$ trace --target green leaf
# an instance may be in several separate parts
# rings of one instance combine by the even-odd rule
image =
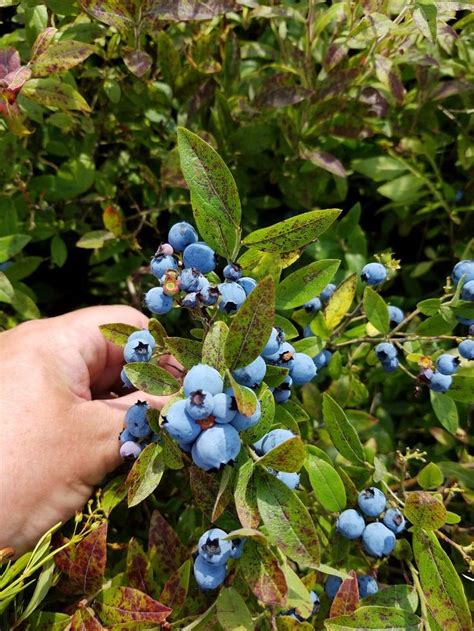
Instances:
[[[409,202],[413,201],[420,195],[419,191],[425,185],[422,179],[412,174],[405,174],[378,187],[377,191],[382,195],[397,203]]]
[[[223,321],[218,321],[212,325],[204,340],[202,350],[202,363],[206,364],[216,369],[222,374],[226,371],[226,364],[224,356],[224,350],[229,328]]]
[[[306,619],[312,617],[313,605],[309,591],[303,582],[286,561],[283,565],[283,570],[288,587],[288,594],[286,607],[289,609],[295,609],[297,614]]]
[[[424,0],[415,3],[415,6],[412,11],[413,20],[424,37],[425,37],[432,42],[436,42],[437,38],[437,8],[434,2],[429,0]]]
[[[233,377],[229,370],[227,372],[227,376],[233,391],[238,411],[245,416],[252,416],[257,408],[257,396],[253,390],[245,386],[238,384]]]
[[[148,322],[148,330],[153,336],[155,340],[158,345],[164,345],[167,337],[167,332],[163,325],[162,325],[160,321],[154,318],[150,318]]]
[[[15,289],[14,297],[11,304],[15,309],[19,313],[26,319],[35,319],[40,317],[40,312],[37,306],[31,297],[18,289]]]
[[[433,489],[438,488],[442,484],[444,477],[443,473],[440,469],[434,462],[430,462],[418,473],[417,480],[419,485],[424,489]]]
[[[456,404],[454,400],[444,394],[435,392],[430,389],[430,398],[433,410],[441,425],[450,433],[455,434],[459,427],[459,416]]]
[[[285,607],[288,590],[284,574],[280,567],[280,563],[276,556],[270,550],[253,539],[248,539],[244,548],[242,556],[239,562],[240,570],[244,579],[258,600],[267,605],[275,605],[279,607]]]
[[[427,601],[428,609],[437,623],[443,631],[468,631],[472,629],[472,620],[462,582],[450,559],[439,543],[434,533],[416,528],[413,535],[413,549],[420,577],[421,585]]]
[[[270,430],[273,423],[275,412],[275,400],[272,392],[267,387],[259,396],[261,408],[261,416],[258,423],[241,433],[241,438],[244,444],[253,444],[265,435]]]
[[[381,182],[393,179],[406,171],[407,169],[406,165],[400,160],[388,156],[383,155],[379,156],[375,156],[370,158],[353,160],[351,164],[354,170],[377,182]]]
[[[34,59],[31,65],[31,69],[34,76],[39,77],[43,77],[66,71],[82,62],[95,51],[95,47],[87,43],[66,39],[52,43]]]
[[[276,313],[274,322],[274,326],[282,329],[285,335],[285,340],[290,340],[299,337],[299,333],[297,329],[291,321]]]
[[[266,370],[264,381],[270,387],[278,387],[285,379],[289,373],[288,369],[281,366],[275,366],[268,364]]]
[[[152,493],[159,484],[163,475],[165,466],[162,451],[162,447],[158,444],[150,444],[141,452],[138,458],[135,462],[127,478],[128,494],[128,505],[130,508],[137,505]]]
[[[0,237],[0,263],[4,262],[14,256],[24,248],[26,244],[30,242],[31,238],[30,236],[21,234],[15,234],[7,236]]]
[[[213,522],[217,521],[224,511],[225,509],[232,499],[232,489],[234,478],[234,468],[231,466],[226,466],[222,469],[218,491],[216,495],[211,517],[211,521]]]
[[[330,397],[327,393],[323,393],[323,417],[325,425],[336,448],[342,455],[350,461],[356,464],[360,464],[365,462],[365,457],[364,450],[356,430],[348,420],[343,410],[335,400]]]
[[[77,110],[84,113],[91,113],[91,108],[85,100],[72,86],[57,78],[45,78],[31,79],[23,86],[21,94],[42,106],[66,111],[71,110]]]
[[[0,272],[0,301],[8,304],[12,304],[15,295],[15,291],[8,278],[3,272]]]
[[[165,340],[165,345],[168,352],[172,355],[188,370],[201,362],[202,350],[203,346],[201,342],[177,337],[167,337]]]
[[[77,241],[76,246],[80,248],[87,249],[97,249],[103,247],[104,243],[107,241],[115,238],[113,234],[105,230],[95,230],[97,231],[92,231],[85,234]]]
[[[400,584],[402,585],[392,585],[370,596],[364,598],[364,605],[373,605],[389,607],[396,607],[413,613],[417,612],[419,601],[418,595],[414,586]]]
[[[278,471],[291,472],[295,472],[300,470],[305,460],[306,454],[304,445],[300,437],[296,436],[285,441],[274,448],[257,460],[257,464],[262,466],[269,467]]]
[[[51,241],[50,249],[52,262],[59,267],[63,266],[67,258],[68,251],[67,250],[67,246],[63,239],[59,235],[55,235]]]
[[[260,517],[258,512],[256,500],[256,493],[254,483],[252,476],[254,472],[254,464],[251,459],[247,459],[238,469],[234,495],[236,511],[241,524],[245,528],[249,528],[254,529],[258,527],[260,521]]]
[[[474,368],[467,368],[461,367],[453,377],[452,385],[451,386],[445,396],[447,396],[455,401],[465,403],[474,403]]]
[[[324,312],[325,321],[328,328],[332,330],[341,322],[348,312],[353,301],[355,295],[357,283],[357,275],[353,274],[344,280],[335,291],[329,300]]]
[[[328,259],[314,262],[292,273],[283,280],[278,287],[276,305],[277,309],[291,309],[302,305],[319,294],[332,279],[340,265],[340,261]]]
[[[305,466],[315,497],[326,510],[332,512],[340,512],[344,510],[347,501],[345,487],[338,473],[334,467],[323,459],[308,454],[306,459]]]
[[[430,299],[426,299],[421,301],[417,304],[417,309],[423,314],[428,316],[432,316],[436,314],[439,310],[442,303],[439,298],[434,298]]]
[[[247,236],[243,241],[245,245],[260,249],[262,251],[283,253],[298,250],[315,241],[327,230],[339,215],[341,211],[338,209],[331,209],[327,210],[316,210],[301,214],[285,220],[269,227],[258,230]]]
[[[307,509],[298,496],[283,483],[274,476],[263,472],[256,478],[257,500],[258,508],[264,524],[267,529],[270,540],[276,545],[291,559],[302,566],[317,569],[320,562],[319,543],[315,526]]]
[[[149,596],[138,590],[128,587],[116,586],[101,591],[94,601],[94,605],[97,610],[103,624],[108,626],[117,625],[122,623],[133,622],[135,629],[141,621],[160,625],[171,614],[171,609],[163,605]]]
[[[121,323],[113,323],[109,324],[98,325],[103,336],[108,340],[118,345],[125,346],[129,336],[133,333],[139,330],[138,328],[133,326]]]
[[[357,609],[349,615],[343,615],[328,619],[324,623],[327,631],[346,631],[350,629],[360,631],[375,630],[379,631],[384,629],[392,631],[419,631],[421,622],[419,617],[413,613],[396,608],[375,606],[364,606]]]
[[[369,286],[366,286],[364,291],[363,304],[364,311],[370,323],[381,333],[386,334],[389,332],[389,315],[387,305],[381,296]]]
[[[438,313],[423,321],[417,328],[415,332],[419,335],[434,336],[449,334],[453,329],[457,323],[456,319],[453,316],[447,319],[444,318],[442,314]]]
[[[150,363],[142,362],[134,362],[126,365],[124,369],[127,376],[136,388],[154,396],[169,395],[178,392],[180,388],[179,382],[166,371]]]
[[[246,366],[256,359],[264,348],[270,336],[273,325],[275,309],[275,286],[272,278],[268,275],[255,288],[247,298],[239,310],[238,316],[233,318],[227,336],[224,351],[225,359],[228,367],[232,370]]]
[[[190,189],[194,215],[199,232],[206,237],[206,242],[219,254],[232,260],[239,244],[241,212],[240,200],[234,179],[230,171],[216,151],[207,143],[198,136],[184,128],[178,127],[178,147],[183,175]]]
[[[253,631],[255,627],[252,618],[252,616],[242,596],[234,588],[225,588],[220,592],[216,602],[217,618],[221,626],[227,631]]]
[[[443,503],[433,495],[423,491],[416,491],[408,494],[405,504],[404,513],[407,519],[415,526],[429,530],[435,530],[443,526],[446,520],[446,509]]]

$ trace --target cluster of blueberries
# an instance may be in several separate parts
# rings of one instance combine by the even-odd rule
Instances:
[[[357,578],[359,592],[359,596],[362,598],[372,595],[378,592],[378,583],[372,576],[366,575],[362,575]],[[325,591],[327,595],[331,600],[334,599],[342,583],[342,579],[335,576],[330,576],[325,583]]]
[[[119,437],[121,445],[120,450],[121,457],[125,459],[136,459],[139,455],[144,447],[152,442],[158,442],[159,436],[151,431],[147,418],[147,413],[150,408],[147,402],[137,401],[137,403],[131,406],[127,411],[125,418],[125,427]]]
[[[365,552],[371,556],[379,558],[390,555],[396,545],[396,536],[405,530],[406,522],[404,516],[398,508],[386,508],[386,498],[383,492],[374,486],[360,492],[358,498],[358,505],[363,515],[355,509],[346,509],[340,514],[336,523],[336,530],[344,537],[350,540],[362,539],[362,544]],[[367,524],[366,518],[378,518],[383,514],[382,521],[374,521]]]
[[[245,539],[241,538],[237,538],[232,540],[225,540],[228,533],[218,528],[214,528],[203,533],[198,542],[198,553],[194,562],[194,576],[199,587],[204,591],[214,590],[222,584],[226,578],[227,568],[227,562],[231,559],[237,560],[241,557],[243,548],[245,544]]]
[[[240,308],[247,296],[256,286],[256,281],[252,278],[242,276],[242,270],[237,263],[229,263],[223,270],[225,282],[212,285],[205,275],[215,271],[217,264],[217,255],[205,242],[200,241],[195,228],[187,222],[180,222],[172,226],[168,234],[168,242],[160,246],[151,261],[150,271],[160,282],[160,286],[150,289],[145,296],[145,304],[153,314],[167,314],[172,308],[175,301],[182,307],[190,309],[212,306],[217,303],[220,310],[228,314],[233,314]]]

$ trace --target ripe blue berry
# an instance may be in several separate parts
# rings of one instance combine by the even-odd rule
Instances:
[[[452,377],[449,375],[445,375],[439,372],[434,372],[430,380],[429,387],[432,390],[436,392],[444,393],[448,391],[452,383]]]
[[[259,455],[264,455],[274,448],[287,440],[295,437],[295,434],[289,430],[285,429],[276,429],[269,432],[252,446]]]
[[[242,270],[241,266],[236,263],[230,263],[225,266],[223,271],[223,275],[226,280],[234,281],[238,281],[242,276]]]
[[[257,401],[257,407],[255,412],[250,416],[246,416],[237,411],[236,415],[234,417],[230,423],[234,426],[237,431],[241,432],[257,424],[261,417],[261,408],[260,401]]]
[[[135,440],[135,436],[134,436],[130,433],[128,429],[124,429],[121,433],[119,437],[119,441],[122,443]]]
[[[397,357],[397,353],[396,347],[392,344],[387,342],[382,342],[377,345],[374,350],[377,357],[379,361],[384,362]]]
[[[176,260],[173,256],[167,255],[159,255],[152,258],[150,266],[150,271],[156,278],[160,279],[167,271],[172,270],[178,270],[178,264]]]
[[[156,342],[152,334],[146,329],[134,332],[128,337],[127,342],[134,341],[132,340],[137,340],[150,345],[153,350],[156,346]]]
[[[183,253],[183,263],[186,268],[194,268],[204,274],[211,272],[216,268],[216,256],[214,251],[204,242],[191,243],[186,247]]]
[[[282,383],[276,388],[273,391],[274,398],[277,403],[282,404],[289,400],[291,396],[292,392],[291,393],[291,388],[293,381],[291,377],[287,375]]]
[[[213,411],[213,415],[215,418],[216,423],[221,423],[223,424],[231,422],[237,413],[234,397],[227,393],[219,393],[213,397],[214,406]]]
[[[142,450],[141,446],[137,443],[132,441],[127,441],[122,444],[120,448],[120,456],[124,459],[137,459]]]
[[[213,469],[219,470],[221,466],[234,461],[237,457],[241,448],[241,442],[240,437],[236,429],[230,424],[217,424],[212,427],[202,432],[197,439],[193,446],[192,455],[194,462],[199,466],[206,471]]]
[[[224,582],[226,575],[226,565],[213,565],[204,560],[199,554],[194,561],[194,575],[199,588],[204,591],[213,590],[220,586]]]
[[[146,436],[150,433],[150,430],[147,419],[147,412],[150,407],[147,402],[141,401],[137,401],[137,403],[133,405],[127,410],[124,421],[127,429],[135,438],[142,438]]]
[[[311,381],[316,375],[317,370],[312,358],[304,353],[297,352],[294,356],[294,362],[290,369],[290,375],[295,385],[302,385]]]
[[[246,540],[245,538],[236,538],[231,541],[232,547],[231,553],[230,557],[235,560],[239,559],[241,558],[244,546],[245,546]]]
[[[173,297],[166,295],[161,287],[156,287],[149,290],[145,295],[145,303],[147,307],[152,313],[157,314],[166,314],[172,309],[173,305]]]
[[[257,281],[250,277],[241,277],[237,282],[244,290],[246,295],[248,296],[253,290],[257,285]]]
[[[127,376],[124,369],[122,369],[120,376],[122,383],[123,387],[128,388],[133,388],[133,385],[129,378]]]
[[[461,296],[462,299],[468,301],[474,301],[474,280],[469,280],[469,281],[465,283],[462,289]]]
[[[389,305],[388,307],[389,319],[390,323],[395,326],[399,324],[403,321],[404,317],[404,315],[403,311],[399,308],[395,306]]]
[[[191,443],[198,437],[201,432],[201,426],[186,412],[186,400],[178,400],[170,406],[166,413],[163,425],[164,429],[176,440],[185,443]]]
[[[462,276],[465,276],[465,282],[474,280],[474,260],[460,260],[454,267],[452,273],[452,278],[455,284],[458,283]]]
[[[188,396],[193,392],[199,390],[204,390],[212,395],[215,395],[223,391],[224,382],[218,371],[214,368],[205,364],[198,364],[190,369],[184,378],[183,385],[184,394]]]
[[[437,358],[436,363],[436,367],[438,372],[444,375],[452,375],[456,371],[458,367],[460,362],[459,358],[448,354],[444,353]]]
[[[383,518],[383,522],[387,528],[396,534],[400,533],[405,529],[406,523],[405,519],[403,515],[399,509],[395,508],[389,508],[385,513]]]
[[[303,332],[303,337],[306,338],[310,337],[314,337],[314,334],[312,330],[310,325],[308,325],[304,327]]]
[[[294,490],[298,485],[300,481],[300,474],[293,472],[282,472],[278,471],[280,472],[276,472],[276,478],[286,485],[290,490]]]
[[[330,297],[332,296],[336,289],[336,285],[332,283],[329,283],[323,290],[320,294],[319,298],[320,297],[321,301],[325,302],[329,301]]]
[[[387,277],[387,270],[382,264],[374,262],[375,263],[370,263],[364,266],[361,273],[361,279],[369,285],[376,285],[382,283]]]
[[[184,221],[174,224],[171,228],[168,234],[168,240],[171,245],[176,251],[181,252],[189,245],[198,241],[198,234],[192,225]]]
[[[386,503],[386,497],[377,487],[370,487],[360,492],[358,498],[358,505],[364,514],[371,517],[376,517],[384,511]]]
[[[399,361],[397,357],[395,357],[381,362],[382,366],[386,372],[392,372],[396,370],[399,366]]]
[[[187,412],[193,419],[198,420],[204,419],[213,414],[214,404],[213,396],[208,392],[201,390],[193,391],[186,400],[185,408]]]
[[[258,356],[251,364],[233,371],[233,375],[238,384],[253,388],[257,387],[264,379],[266,372],[266,363],[262,357]]]
[[[184,308],[192,309],[196,309],[200,307],[203,303],[202,299],[200,294],[196,292],[190,292],[183,297],[180,304]]]
[[[292,345],[287,342],[283,342],[278,351],[274,354],[266,357],[267,362],[271,364],[278,365],[286,368],[291,369],[294,363],[294,356],[296,351]]]
[[[378,592],[378,586],[377,581],[372,577],[367,575],[363,575],[358,577],[357,582],[358,582],[359,594],[361,598],[372,595]]]
[[[312,299],[304,304],[304,308],[307,313],[316,313],[321,310],[322,306],[322,305],[321,301],[319,297],[315,297]]]
[[[347,509],[340,514],[336,524],[337,531],[344,537],[350,540],[358,539],[363,533],[365,526],[365,521],[358,511],[351,509]]]
[[[198,553],[204,560],[213,565],[225,565],[228,559],[230,558],[232,549],[232,542],[224,539],[227,535],[226,531],[216,528],[207,531],[201,535],[198,544]]]
[[[197,292],[203,289],[206,285],[207,280],[203,274],[196,269],[192,268],[184,268],[179,276],[179,290],[189,293],[190,292]]]
[[[325,591],[329,599],[334,599],[337,593],[342,582],[342,579],[336,576],[329,576],[325,584]]]
[[[264,358],[265,357],[273,355],[277,353],[281,345],[284,341],[284,334],[282,330],[278,327],[273,327],[269,338],[261,354]]]
[[[460,323],[464,325],[472,328],[472,327],[474,324],[474,319],[464,318],[460,316],[456,316],[456,318],[458,321]],[[474,333],[470,332],[469,331],[469,335],[471,335]]]
[[[474,339],[466,339],[461,342],[458,347],[458,351],[461,356],[466,359],[470,360],[474,360]]]
[[[362,535],[362,541],[364,550],[370,555],[376,557],[380,557],[389,555],[395,546],[396,540],[394,533],[390,530],[381,522],[375,522],[367,525]]]
[[[153,348],[149,343],[140,341],[139,339],[134,339],[127,342],[124,348],[124,359],[126,363],[135,362],[147,362],[151,359]]]
[[[314,357],[313,361],[317,369],[318,370],[319,370],[327,366],[332,358],[332,354],[329,350],[325,349],[319,353],[319,354]]]
[[[199,293],[202,299],[204,306],[210,306],[215,305],[220,295],[219,290],[215,287],[207,286],[202,289]]]
[[[236,282],[229,281],[218,285],[218,288],[221,295],[221,299],[219,303],[219,309],[228,314],[232,314],[239,310],[246,298],[245,290]]]

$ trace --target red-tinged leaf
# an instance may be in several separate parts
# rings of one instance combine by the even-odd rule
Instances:
[[[117,207],[111,204],[109,204],[104,210],[102,216],[104,226],[108,231],[112,233],[116,236],[120,236],[123,232],[123,220],[124,220],[122,211]]]
[[[315,165],[339,177],[347,177],[347,172],[341,162],[333,155],[327,152],[320,150],[312,150],[306,149],[301,152],[301,158],[311,161]]]
[[[152,591],[152,573],[150,560],[139,543],[135,538],[132,538],[129,543],[127,555],[127,564],[126,569],[129,586],[137,589],[148,594]]]
[[[17,93],[30,78],[32,74],[31,69],[26,66],[22,66],[16,70],[6,76],[3,80],[7,86],[7,90],[13,93]]]
[[[100,588],[105,571],[107,556],[107,533],[108,525],[105,521],[97,528],[76,545],[67,547],[55,556],[55,562],[57,566],[64,574],[59,586],[67,594],[88,594]]]
[[[20,68],[21,64],[19,53],[13,47],[8,48],[0,49],[0,86],[1,84],[1,80],[4,80],[6,76]]]
[[[128,69],[131,73],[138,77],[142,77],[150,68],[152,64],[152,60],[151,56],[147,53],[143,51],[127,50],[123,57],[124,62]]]
[[[148,0],[142,10],[142,18],[152,26],[156,27],[158,21],[174,21],[209,20],[224,13],[231,11],[241,11],[242,7],[234,0],[216,0],[195,2],[188,0]]]
[[[31,55],[31,61],[33,61],[36,57],[45,52],[48,47],[53,39],[57,32],[57,29],[53,27],[48,27],[38,35],[33,45]]]
[[[243,554],[239,564],[243,576],[248,585],[256,597],[266,605],[276,605],[280,607],[285,606],[288,592],[288,588],[284,574],[280,567],[280,562],[271,550],[252,539],[248,539],[244,548]]]
[[[266,107],[271,108],[282,108],[299,103],[308,98],[313,94],[312,90],[307,89],[299,86],[278,86],[267,89],[258,96],[255,102],[255,106],[258,108]]]
[[[167,576],[180,567],[189,556],[188,550],[180,541],[177,535],[169,524],[159,512],[155,510],[152,515],[150,523],[148,546],[148,553],[153,566],[157,568],[161,575]]]
[[[66,71],[81,63],[91,55],[95,51],[95,47],[90,44],[78,41],[68,39],[49,43],[45,50],[38,54],[32,63],[31,67],[34,76],[42,77]]]
[[[95,602],[95,607],[102,622],[106,625],[113,625],[123,623],[133,622],[137,623],[144,622],[150,622],[161,624],[171,614],[171,609],[138,590],[132,588],[118,586],[120,587],[113,587],[100,593]]]
[[[97,618],[96,618],[93,610],[89,608],[84,609],[80,609],[76,611],[71,620],[70,631],[102,631],[104,628]]]
[[[252,477],[254,470],[254,465],[252,460],[249,459],[238,468],[237,477],[234,496],[236,509],[240,522],[244,528],[256,529],[260,522],[260,516],[258,511],[255,486]]]
[[[343,580],[335,597],[332,603],[329,616],[332,618],[341,615],[350,614],[356,610],[360,601],[357,576],[354,570],[350,570],[349,573],[350,577]]]
[[[121,31],[126,31],[132,28],[135,22],[136,4],[133,0],[80,0],[81,8],[98,20]]]
[[[189,587],[192,561],[189,558],[168,580],[164,586],[160,598],[160,602],[172,608],[174,617],[186,601]]]

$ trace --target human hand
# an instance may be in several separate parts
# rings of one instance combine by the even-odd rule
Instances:
[[[123,361],[122,349],[105,340],[98,327],[102,323],[123,322],[141,328],[147,328],[147,317],[131,307],[117,305],[88,308],[50,319],[27,322],[0,334],[0,416],[1,420],[0,443],[0,497],[0,547],[13,547],[17,556],[30,549],[47,530],[60,521],[64,522],[81,509],[90,496],[95,485],[121,463],[118,436],[123,427],[125,412],[137,399],[146,400],[154,407],[161,408],[167,397],[154,397],[138,391],[112,399],[109,391],[118,383]]]

